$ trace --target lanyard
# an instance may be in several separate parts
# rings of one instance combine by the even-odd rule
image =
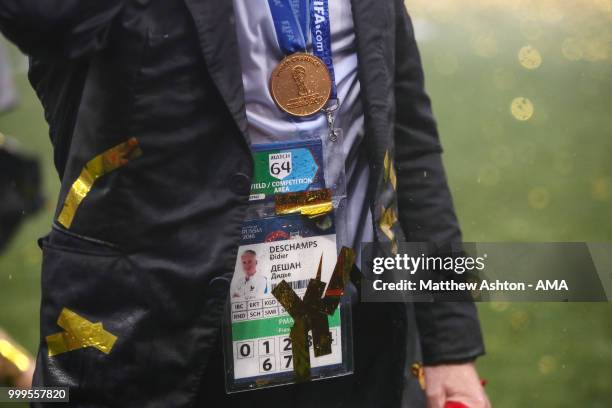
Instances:
[[[276,33],[281,50],[286,55],[306,51],[307,47],[308,32],[310,32],[312,39],[313,54],[325,62],[332,79],[332,90],[331,99],[336,99],[337,95],[331,45],[331,30],[328,0],[267,0],[271,11]]]

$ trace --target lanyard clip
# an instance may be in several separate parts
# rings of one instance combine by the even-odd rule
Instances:
[[[327,122],[329,131],[329,140],[332,142],[337,142],[338,138],[337,132],[334,126],[335,118],[334,114],[338,109],[340,105],[339,99],[333,99],[328,102],[327,107],[323,109],[326,115]]]

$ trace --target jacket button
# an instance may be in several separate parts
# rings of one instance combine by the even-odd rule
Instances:
[[[215,297],[222,298],[226,296],[229,291],[231,282],[228,277],[214,277],[208,284],[208,293]]]
[[[230,190],[239,195],[245,195],[245,196],[250,194],[251,181],[250,177],[242,173],[238,173],[233,175],[230,179]]]
[[[225,289],[229,289],[230,283],[231,283],[229,278],[225,276],[214,277],[209,283],[209,286],[214,288]]]
[[[212,279],[208,282],[208,287],[206,290],[207,297],[211,300],[216,301],[223,300],[227,298],[230,288],[230,279],[224,276],[220,276]]]

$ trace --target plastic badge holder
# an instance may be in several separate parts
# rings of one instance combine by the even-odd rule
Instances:
[[[346,228],[345,220],[336,219],[337,214],[342,218],[346,195],[344,170],[341,137],[335,142],[323,143],[317,138],[307,138],[297,142],[253,146],[256,163],[255,178],[247,220],[243,226],[241,245],[239,249],[223,326],[224,355],[226,376],[226,391],[230,393],[291,384],[296,382],[293,364],[292,345],[289,335],[294,322],[271,292],[284,279],[299,297],[303,298],[310,280],[315,278],[320,262],[322,267],[321,281],[328,283],[336,264],[339,244],[336,239]],[[318,380],[351,374],[353,370],[351,305],[345,293],[336,312],[327,318],[332,339],[332,354],[319,357],[314,356],[311,331],[308,337],[308,348],[310,356],[310,380]],[[313,219],[297,214],[279,216],[275,215],[274,194],[317,190],[328,186],[333,190],[334,212]],[[293,173],[298,165],[302,166],[297,173]],[[307,171],[316,167],[316,173]],[[306,179],[312,183],[300,183]],[[274,192],[273,185],[280,191]]]

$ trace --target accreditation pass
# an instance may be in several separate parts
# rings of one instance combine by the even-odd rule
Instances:
[[[322,258],[322,282],[329,282],[337,260],[336,234],[332,214],[315,221],[299,215],[294,215],[249,221],[243,225],[241,244],[230,289],[232,346],[234,380],[248,381],[290,374],[293,370],[291,341],[289,335],[293,320],[272,295],[272,290],[284,279],[299,296],[303,297],[310,279],[314,279]],[[332,336],[332,354],[316,358],[310,346],[310,360],[313,373],[318,368],[342,364],[340,308],[329,319],[329,325]],[[309,347],[311,342],[309,334]]]

